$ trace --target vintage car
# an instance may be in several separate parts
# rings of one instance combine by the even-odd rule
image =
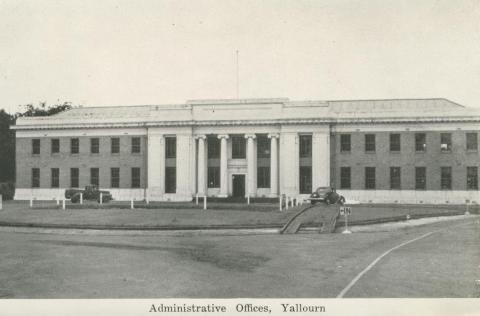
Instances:
[[[65,197],[71,200],[72,203],[78,203],[80,200],[80,195],[82,192],[84,201],[95,201],[100,202],[100,193],[102,193],[102,203],[106,203],[113,199],[109,191],[103,191],[99,190],[97,186],[91,185],[93,186],[86,186],[84,190],[70,189],[65,191]]]
[[[336,203],[343,205],[345,201],[345,198],[337,193],[335,189],[330,187],[318,187],[310,196],[309,200],[310,200],[312,205],[316,204],[318,202],[322,202],[328,205],[331,204],[338,204]]]

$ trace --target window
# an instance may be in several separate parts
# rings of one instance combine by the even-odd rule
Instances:
[[[220,186],[220,167],[208,167],[208,188],[219,188]]]
[[[390,151],[393,152],[397,152],[401,151],[401,138],[400,134],[390,134]]]
[[[32,188],[36,188],[40,187],[40,169],[38,168],[32,168]]]
[[[91,168],[90,171],[90,184],[92,185],[99,186],[99,168]]]
[[[312,168],[308,166],[301,166],[300,169],[300,192],[301,194],[305,194],[312,193]]]
[[[111,154],[118,154],[120,151],[120,139],[118,138],[111,138]]]
[[[131,187],[134,188],[140,188],[140,168],[136,167],[135,167],[131,169]]]
[[[351,150],[351,135],[349,134],[341,134],[340,137],[340,151],[343,152],[350,152]]]
[[[478,190],[478,167],[467,167],[467,190]]]
[[[79,168],[71,168],[70,171],[70,187],[73,188],[78,188],[79,186]]]
[[[426,167],[415,167],[415,189],[418,190],[426,190]]]
[[[343,189],[351,189],[351,168],[349,167],[341,167],[340,170],[340,188]]]
[[[176,193],[176,167],[166,167],[165,170],[165,193]]]
[[[167,137],[165,138],[166,150],[166,158],[176,158],[176,138],[174,137]]]
[[[441,189],[444,190],[451,190],[452,186],[452,168],[450,167],[441,167]]]
[[[365,151],[368,152],[375,152],[376,148],[375,139],[375,134],[365,134]]]
[[[99,152],[99,138],[91,138],[90,141],[90,152],[93,154],[98,154]]]
[[[374,167],[365,167],[365,188],[368,189],[375,189],[376,185],[376,168]]]
[[[452,150],[452,141],[451,134],[449,133],[441,133],[440,136],[440,148],[441,152],[451,152]]]
[[[111,168],[110,172],[111,174],[110,181],[111,179],[110,184],[111,188],[119,188],[120,184],[120,168],[116,167],[117,168]]]
[[[257,139],[257,158],[270,158],[270,140],[268,137],[264,136],[258,136]]]
[[[51,139],[51,153],[54,154],[59,153],[60,151],[60,143],[59,139]]]
[[[140,137],[133,137],[131,140],[131,153],[140,153],[141,151]]]
[[[478,149],[478,138],[477,133],[467,133],[466,136],[466,147],[467,151],[477,151]]]
[[[300,158],[311,158],[312,156],[312,136],[310,135],[300,135]]]
[[[260,188],[270,188],[270,167],[258,167],[257,170],[257,187]]]
[[[40,153],[40,139],[32,139],[32,154],[35,155],[39,155]]]
[[[79,152],[79,139],[77,138],[72,138],[70,141],[70,148],[71,154],[78,154]]]
[[[220,158],[220,141],[218,138],[210,137],[207,140],[208,155],[208,159],[216,159]]]
[[[399,167],[390,167],[390,189],[395,190],[400,190],[401,188],[401,168]]]
[[[245,138],[242,136],[232,136],[232,159],[245,159],[246,157],[246,151]]]
[[[51,187],[54,188],[58,188],[59,186],[59,168],[52,168],[51,171]]]
[[[418,152],[422,152],[426,151],[426,134],[424,133],[415,133],[415,151]]]

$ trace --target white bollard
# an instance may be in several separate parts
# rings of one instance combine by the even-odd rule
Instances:
[[[283,198],[281,194],[279,197],[279,209],[280,213],[282,210],[282,206]]]
[[[198,193],[196,193],[195,200],[196,201],[196,205],[200,204],[199,203],[199,198]]]
[[[31,196],[30,201],[30,208],[33,208],[33,199]]]
[[[145,201],[146,199],[146,203],[148,206],[149,202],[149,197],[147,194]]]
[[[62,209],[65,210],[66,208],[65,198],[63,198],[62,203]]]
[[[80,193],[80,203],[82,206],[83,202],[83,193]]]
[[[469,202],[471,201],[467,200],[466,201],[466,210],[465,215],[470,215],[469,208]]]
[[[103,193],[100,193],[100,205],[104,204],[103,203]]]
[[[134,200],[135,199],[131,198],[131,208],[133,211],[134,207]]]
[[[3,198],[1,194],[0,195],[0,210],[4,209],[3,208]]]
[[[56,198],[56,205],[59,205],[60,203],[60,202],[59,198]]]
[[[203,210],[207,210],[207,196],[205,195],[204,197]]]
[[[247,195],[247,203],[249,206],[250,202],[250,197],[251,196]]]

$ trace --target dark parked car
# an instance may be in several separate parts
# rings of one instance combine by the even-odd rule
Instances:
[[[86,186],[84,190],[70,189],[65,191],[65,197],[71,200],[72,203],[78,203],[80,200],[80,194],[83,193],[83,201],[95,201],[100,202],[100,193],[102,193],[102,203],[106,203],[113,199],[109,191],[103,191],[99,190],[97,186]]]
[[[343,205],[345,201],[345,198],[337,193],[335,189],[330,187],[318,187],[310,196],[310,200],[312,205],[316,204],[318,202],[322,202],[328,205],[331,204],[338,204],[336,203]]]

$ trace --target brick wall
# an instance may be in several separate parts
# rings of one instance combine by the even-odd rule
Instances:
[[[70,168],[79,168],[79,187],[82,188],[90,183],[90,168],[99,168],[99,186],[102,188],[110,188],[110,168],[115,167],[120,167],[120,188],[131,188],[131,167],[141,167],[141,188],[146,187],[146,165],[146,137],[140,136],[114,136],[120,138],[120,154],[111,154],[111,136],[101,136],[97,137],[78,137],[80,142],[79,150],[79,154],[70,154],[70,139],[74,137],[38,137],[41,141],[40,151],[40,155],[32,155],[32,138],[16,138],[16,188],[31,188],[31,168],[40,168],[40,188],[51,188],[51,168],[60,168],[60,188],[66,188],[70,187]],[[141,150],[140,154],[131,154],[131,141],[132,137],[141,137]],[[99,138],[100,149],[98,154],[90,154],[90,138]],[[60,141],[60,153],[56,154],[51,154],[51,138],[58,138]]]
[[[365,190],[364,167],[376,167],[376,190],[390,190],[390,167],[401,167],[401,190],[415,190],[415,167],[426,167],[427,173],[427,190],[440,190],[440,167],[452,167],[452,190],[466,190],[466,166],[480,166],[480,157],[478,152],[466,152],[466,133],[475,131],[426,131],[426,152],[415,152],[415,132],[360,132],[344,133],[351,135],[351,153],[340,152],[340,132],[332,135],[332,167],[334,172],[332,176],[332,183],[335,187],[340,188],[340,167],[351,167],[351,190]],[[452,151],[447,153],[440,151],[440,133],[452,133]],[[401,134],[401,152],[389,152],[390,140],[389,135],[392,133]],[[376,151],[372,153],[365,153],[365,134],[376,134]]]

